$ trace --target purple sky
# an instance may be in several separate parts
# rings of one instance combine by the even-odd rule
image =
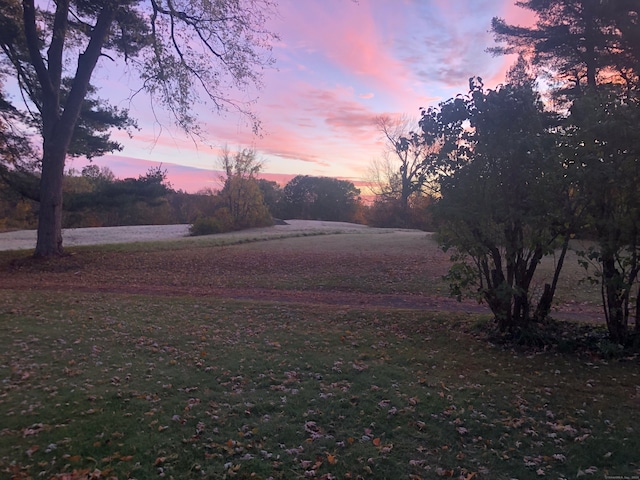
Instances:
[[[195,141],[171,126],[168,120],[158,124],[147,97],[138,97],[130,106],[127,100],[128,92],[135,82],[106,61],[95,74],[95,83],[102,88],[99,94],[116,105],[129,108],[141,128],[132,139],[120,134],[113,135],[126,147],[121,153],[94,160],[97,165],[110,167],[118,177],[137,176],[145,173],[148,167],[163,164],[174,187],[193,192],[208,186],[216,186],[216,165],[220,147],[226,144],[232,149],[253,145],[264,160],[266,177],[284,182],[298,174],[338,177],[361,184],[372,160],[382,154],[381,138],[374,121],[380,114],[417,116],[420,109],[467,91],[469,77],[479,74],[490,88],[501,82],[513,58],[494,58],[484,50],[493,45],[490,24],[492,16],[500,16],[512,23],[528,23],[527,12],[513,5],[512,0],[298,0],[279,0],[279,16],[272,21],[271,29],[281,36],[273,51],[277,67],[265,73],[263,90],[257,92],[258,102],[254,109],[263,124],[262,136],[254,136],[247,123],[234,114],[220,116],[203,109],[199,111],[207,141]],[[75,159],[67,166],[81,168],[84,162]]]

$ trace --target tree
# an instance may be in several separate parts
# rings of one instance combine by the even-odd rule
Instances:
[[[256,176],[263,167],[263,161],[258,158],[255,150],[248,148],[240,149],[233,155],[225,145],[220,158],[220,164],[226,174],[224,181],[224,186],[219,193],[222,203],[226,208],[226,213],[230,216],[232,229],[241,229],[271,225],[273,220],[265,204],[263,195],[258,183]]]
[[[0,80],[0,182],[4,185],[4,189],[8,194],[10,190],[19,195],[32,199],[37,197],[37,183],[39,179],[35,173],[36,167],[34,160],[35,152],[29,140],[28,134],[23,127],[26,119],[25,115],[17,109],[5,98]]]
[[[374,161],[370,168],[370,182],[373,186],[373,192],[376,197],[374,208],[381,209],[392,212],[397,211],[397,220],[392,222],[395,227],[411,227],[410,197],[423,195],[427,180],[427,159],[430,153],[437,149],[437,145],[424,143],[418,132],[411,130],[411,120],[406,117],[396,120],[386,116],[377,117],[377,126],[385,141],[386,149],[382,158]]]
[[[115,181],[115,176],[112,170],[108,167],[100,167],[94,164],[86,166],[82,168],[81,175],[89,180],[94,186],[98,187],[105,184],[112,183]]]
[[[572,183],[572,200],[577,210],[583,210],[585,227],[596,245],[584,254],[583,264],[595,263],[598,270],[597,280],[601,283],[603,306],[611,340],[624,345],[631,339],[628,326],[633,289],[638,277],[638,188],[640,177],[637,165],[639,149],[636,131],[640,119],[638,105],[640,79],[640,0],[527,0],[517,4],[535,12],[539,20],[534,28],[512,27],[499,19],[493,19],[493,29],[497,39],[508,46],[494,49],[495,53],[528,52],[535,62],[547,69],[550,76],[559,86],[558,92],[570,101],[566,106],[569,114],[564,125],[559,129],[561,150],[568,180]],[[640,334],[639,297],[640,291],[636,295],[636,330]]]
[[[264,198],[257,182],[251,178],[245,178],[238,176],[231,176],[225,183],[224,187],[220,192],[220,196],[232,221],[232,228],[235,230],[258,227],[262,227],[272,225],[273,221],[268,209],[264,202]]]
[[[298,175],[288,182],[283,190],[282,207],[283,216],[287,219],[293,218],[300,219],[335,221],[353,221],[358,208],[360,191],[356,188],[352,182],[326,177],[316,177],[305,175]]]
[[[259,188],[262,193],[265,205],[273,217],[280,217],[279,205],[282,197],[282,189],[277,182],[259,178],[257,182]]]
[[[459,96],[442,104],[439,108],[424,112],[423,123],[425,141],[430,142],[439,137],[446,148],[441,149],[439,182],[441,197],[434,209],[440,224],[439,238],[444,249],[454,248],[454,264],[448,275],[454,293],[460,297],[469,289],[490,306],[501,332],[527,328],[531,321],[544,319],[548,314],[564,256],[558,263],[552,280],[546,284],[536,303],[532,297],[534,276],[540,260],[561,245],[565,254],[568,244],[567,221],[561,208],[566,194],[560,162],[554,154],[554,139],[551,132],[556,123],[555,117],[545,110],[531,81],[515,81],[518,75],[511,74],[512,82],[492,90],[485,90],[479,79],[470,79],[470,93],[465,97]]]
[[[129,66],[139,70],[143,89],[169,110],[180,127],[188,131],[197,132],[192,106],[203,94],[218,111],[234,107],[249,115],[257,129],[257,121],[243,104],[239,104],[226,94],[227,87],[234,86],[241,89],[260,84],[260,69],[273,61],[262,53],[268,51],[274,35],[265,30],[265,23],[275,8],[270,0],[195,2],[179,0],[107,0],[100,2],[81,0],[63,0],[36,7],[34,0],[24,0],[21,8],[17,0],[0,0],[0,41],[3,54],[21,88],[38,110],[42,140],[42,166],[39,191],[40,203],[36,256],[54,256],[63,254],[61,230],[62,218],[62,182],[66,157],[70,150],[76,125],[86,100],[94,70],[98,62],[118,56]]]
[[[168,195],[174,193],[167,179],[167,172],[160,166],[150,168],[146,173],[135,178],[115,179],[112,172],[106,168],[101,169],[93,164],[83,169],[83,174],[78,177],[65,177],[64,201],[66,206],[63,221],[64,226],[82,226],[88,224],[95,226],[129,225],[140,224],[161,224],[168,222]]]
[[[640,26],[637,19],[640,14],[640,0],[524,0],[516,4],[535,13],[538,19],[534,28],[510,25],[500,18],[493,18],[492,27],[497,42],[507,44],[489,49],[496,54],[521,53],[535,65],[540,66],[558,88],[557,94],[570,100],[583,94],[586,89],[593,89],[604,81],[612,81],[632,87],[638,85],[638,67],[640,59]]]
[[[575,194],[583,202],[586,216],[587,235],[595,240],[595,245],[581,253],[583,267],[595,266],[597,274],[593,278],[601,287],[603,306],[610,339],[617,344],[626,345],[631,341],[630,319],[632,310],[635,309],[635,332],[640,335],[640,286],[638,282],[640,270],[640,140],[637,135],[637,126],[640,122],[640,102],[638,98],[622,99],[614,93],[603,90],[575,100],[569,116],[564,150],[575,186]],[[635,288],[635,304],[632,309]]]

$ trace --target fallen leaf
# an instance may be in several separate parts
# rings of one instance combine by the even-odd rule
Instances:
[[[30,457],[37,451],[40,449],[39,445],[34,445],[30,447],[29,447],[26,452],[27,456]]]

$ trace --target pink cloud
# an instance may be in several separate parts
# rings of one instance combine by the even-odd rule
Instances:
[[[263,122],[264,131],[261,137],[254,136],[245,119],[232,112],[222,116],[194,104],[205,122],[206,142],[194,141],[178,132],[160,127],[151,111],[145,110],[142,118],[149,123],[127,146],[124,155],[194,165],[215,165],[220,146],[254,146],[267,160],[266,168],[271,175],[312,174],[355,178],[374,157],[381,155],[381,147],[374,120],[381,113],[418,115],[418,109],[467,90],[468,77],[481,75],[489,88],[500,82],[513,60],[505,58],[493,58],[484,50],[494,43],[489,29],[491,16],[504,16],[508,22],[519,22],[524,10],[513,7],[513,0],[411,0],[360,2],[346,0],[279,0],[280,16],[272,21],[271,29],[282,36],[274,48],[278,71],[265,71],[263,91],[246,93],[246,99],[256,93],[260,98],[254,109]]]
[[[315,66],[310,61],[322,61],[327,62],[347,76],[355,76],[360,81],[382,91],[402,92],[407,90],[406,81],[410,73],[402,62],[397,59],[392,51],[394,32],[402,30],[405,20],[401,9],[381,4],[374,6],[368,2],[350,2],[343,0],[328,0],[320,2],[302,2],[290,0],[281,2],[281,8],[283,12],[283,22],[279,25],[284,39],[292,39],[286,43],[285,58],[300,56],[295,52],[299,50],[305,54],[307,69],[313,71]],[[311,53],[315,59],[307,57]],[[384,10],[383,15],[377,12]]]

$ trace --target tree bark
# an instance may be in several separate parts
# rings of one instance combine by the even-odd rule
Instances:
[[[534,314],[534,320],[540,322],[544,321],[550,313],[552,304],[560,274],[562,269],[565,257],[568,250],[570,236],[566,235],[562,245],[560,256],[556,266],[551,284],[545,284],[543,293],[538,303],[538,305]]]
[[[64,254],[62,243],[62,208],[64,167],[68,141],[65,146],[63,139],[51,141],[44,148],[41,179],[40,184],[40,207],[38,217],[37,239],[35,257],[45,257],[60,256]]]
[[[627,306],[628,298],[623,295],[623,289],[621,285],[623,281],[616,267],[614,258],[608,256],[603,256],[602,264],[603,270],[603,280],[605,291],[605,310],[608,330],[611,341],[621,345],[626,345],[628,338],[628,304]]]
[[[90,80],[115,16],[118,6],[117,2],[107,3],[99,13],[86,48],[79,56],[73,83],[63,110],[60,111],[60,89],[69,4],[69,0],[63,0],[58,3],[55,16],[51,43],[47,52],[47,60],[46,64],[41,56],[34,4],[33,0],[23,0],[23,7],[25,32],[31,61],[36,70],[38,81],[43,91],[42,118],[43,154],[40,187],[40,204],[37,241],[35,253],[36,258],[63,255],[62,234],[63,183],[65,160],[82,105],[89,87]]]

